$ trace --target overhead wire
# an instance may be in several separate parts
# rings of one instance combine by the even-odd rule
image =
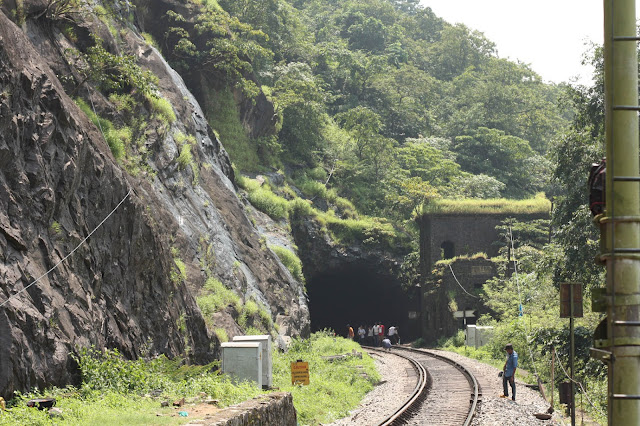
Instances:
[[[450,270],[456,282],[465,293],[470,296],[475,298],[479,298],[479,297],[472,294],[467,291],[461,284],[458,280],[451,266],[451,264],[448,264]]]
[[[130,188],[127,194],[123,198],[109,214],[86,236],[73,250],[51,268],[35,280],[0,304],[0,308],[23,292],[35,284],[54,270],[88,240],[91,236],[124,202],[128,198],[132,191]],[[100,131],[105,139],[106,141],[106,136],[99,120],[98,121],[98,126]],[[97,115],[92,98],[90,97],[93,113]]]
[[[46,272],[19,291],[0,304],[0,308],[29,288],[48,275],[53,271],[63,262],[68,258],[84,244],[93,234],[98,229],[103,225],[124,202],[128,198],[132,191],[132,189],[130,189],[124,197],[118,204],[85,238],[69,253]]]
[[[578,385],[582,391],[582,393],[587,400],[593,408],[600,412],[603,416],[607,416],[607,414],[594,404],[589,397],[581,382],[578,381],[570,377],[559,358],[557,355],[557,352],[554,346],[552,346],[554,352],[556,356],[556,359],[562,370],[566,378]]]
[[[514,273],[518,292],[519,314],[523,319],[524,312],[522,301],[522,297],[519,280],[516,255],[513,236],[511,225],[509,225],[509,234],[511,249],[513,255]],[[525,331],[526,343],[529,354],[534,370],[535,377],[539,380],[539,376],[537,370],[535,360],[531,349],[529,332],[525,321],[523,320],[522,323]]]
[[[593,408],[597,410],[602,414],[606,416],[606,414],[594,404],[588,396],[581,382],[579,382],[571,378],[558,358],[556,349],[553,346],[553,350],[560,366],[565,376],[570,380],[579,386],[582,391],[582,393]],[[509,226],[509,234],[511,242],[511,246],[514,259],[514,274],[516,279],[516,283],[518,291],[519,305],[522,306],[522,300],[518,277],[517,264],[515,253],[515,249],[513,241],[513,236],[511,226]],[[529,331],[528,333],[526,322],[523,321],[527,346],[534,369],[535,376],[539,379],[534,358],[529,342]]]

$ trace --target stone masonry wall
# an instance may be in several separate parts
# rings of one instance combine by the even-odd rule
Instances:
[[[548,213],[534,214],[476,214],[436,214],[424,215],[420,220],[420,233],[421,269],[424,277],[428,277],[435,262],[442,259],[442,243],[450,243],[453,250],[453,256],[470,255],[481,252],[485,253],[491,258],[498,254],[498,245],[492,244],[500,238],[495,228],[503,220],[509,217],[522,221],[550,218]]]
[[[207,421],[206,425],[217,426],[297,426],[297,415],[293,403],[293,399],[291,393],[277,392],[252,399],[230,407],[217,413]]]
[[[424,285],[423,302],[423,324],[422,336],[429,343],[435,343],[439,338],[453,335],[459,330],[464,329],[464,325],[473,324],[482,315],[490,311],[478,297],[483,284],[496,274],[496,266],[494,262],[484,258],[476,259],[458,259],[451,264],[451,268],[447,265],[440,265],[436,267],[437,275],[433,275],[431,280]],[[465,320],[454,317],[454,311],[474,311],[474,316]]]
[[[475,319],[487,312],[487,308],[477,299],[467,295],[454,279],[448,266],[435,267],[436,262],[444,258],[450,258],[484,252],[490,258],[498,255],[499,246],[495,243],[501,238],[495,228],[506,218],[512,217],[519,221],[527,221],[549,218],[549,213],[525,214],[475,214],[426,214],[419,219],[420,229],[420,270],[423,278],[422,295],[422,336],[428,343],[433,344],[440,338],[451,336],[464,327],[463,319],[454,317],[454,311],[472,310],[476,311]],[[469,293],[474,294],[486,280],[494,276],[496,272],[494,263],[487,259],[458,259],[451,265],[459,282]],[[475,323],[472,319],[466,323]]]

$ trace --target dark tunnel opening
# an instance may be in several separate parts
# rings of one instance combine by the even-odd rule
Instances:
[[[359,325],[368,326],[380,321],[385,325],[385,331],[392,325],[399,327],[400,338],[405,342],[414,339],[418,334],[418,325],[416,320],[409,318],[411,311],[417,311],[417,297],[410,298],[401,287],[399,282],[372,272],[364,268],[346,268],[341,270],[334,270],[314,276],[307,283],[312,332],[328,329],[333,329],[338,335],[347,336],[347,323],[352,326],[357,338],[357,330]]]

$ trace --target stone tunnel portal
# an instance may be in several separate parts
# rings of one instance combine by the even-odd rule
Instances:
[[[338,335],[346,336],[348,323],[352,326],[357,338],[357,330],[359,325],[368,326],[380,321],[385,325],[385,331],[392,325],[399,327],[399,334],[403,341],[413,340],[418,334],[418,325],[416,321],[409,318],[410,311],[417,311],[417,297],[410,298],[395,279],[381,276],[363,268],[349,268],[347,269],[329,271],[315,276],[308,280],[307,284],[312,332],[329,328],[334,330]]]

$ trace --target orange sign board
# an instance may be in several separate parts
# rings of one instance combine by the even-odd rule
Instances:
[[[309,367],[307,362],[297,361],[299,362],[291,362],[291,378],[292,384],[296,384],[309,385]]]

